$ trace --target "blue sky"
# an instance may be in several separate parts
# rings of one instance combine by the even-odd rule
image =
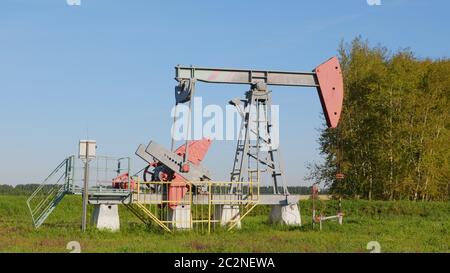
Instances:
[[[132,156],[138,145],[152,139],[168,147],[170,143],[170,110],[174,103],[174,66],[178,64],[204,66],[308,71],[335,54],[341,40],[350,41],[359,34],[375,45],[379,43],[393,50],[410,47],[419,57],[449,57],[450,32],[449,1],[401,0],[381,0],[382,6],[369,6],[365,0],[320,1],[208,0],[161,1],[139,0],[81,0],[81,6],[68,6],[65,0],[1,0],[0,12],[0,183],[14,184],[40,181],[66,156],[77,152],[78,140],[86,137],[88,127],[89,137],[97,140],[100,155]],[[320,161],[316,140],[322,121],[319,99],[314,89],[273,87],[273,102],[280,105],[281,135],[287,180],[294,185],[304,184],[305,162]],[[234,152],[234,142],[216,142],[204,163],[218,179],[228,179]],[[242,96],[247,87],[199,84],[197,95],[202,96],[205,103],[224,105],[229,99]],[[134,158],[136,168],[143,164],[138,158]]]

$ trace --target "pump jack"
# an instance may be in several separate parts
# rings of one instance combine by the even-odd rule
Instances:
[[[243,84],[251,86],[243,100],[235,99],[229,102],[238,109],[242,117],[241,132],[245,132],[238,139],[230,181],[250,181],[263,172],[270,174],[273,188],[273,195],[262,195],[259,203],[275,205],[271,215],[279,215],[271,220],[295,224],[301,224],[300,216],[297,204],[299,199],[290,195],[286,184],[283,178],[283,167],[280,160],[280,150],[271,136],[272,127],[271,120],[271,93],[267,87],[274,86],[314,87],[318,90],[323,111],[328,127],[333,128],[337,127],[341,115],[344,93],[342,73],[337,57],[333,57],[317,67],[311,72],[296,72],[276,71],[189,67],[175,66],[177,85],[175,89],[176,104],[189,103],[189,111],[193,112],[191,100],[194,96],[197,82],[221,84]],[[183,199],[187,183],[195,181],[205,181],[212,180],[209,172],[200,165],[210,145],[210,140],[205,139],[194,141],[186,140],[185,144],[174,151],[174,140],[172,140],[172,147],[169,151],[152,141],[146,146],[140,145],[136,154],[150,164],[145,173],[151,174],[151,181],[172,181],[169,187],[167,198],[171,201],[171,208],[175,209],[177,200]],[[230,194],[239,195],[241,191],[239,184],[230,189]],[[286,220],[285,213],[294,214],[295,220]]]

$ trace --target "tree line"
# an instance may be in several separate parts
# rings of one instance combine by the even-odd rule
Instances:
[[[0,195],[29,195],[33,193],[40,185],[38,184],[20,184],[15,186],[4,184],[5,185],[0,185]],[[43,187],[48,187],[48,189],[52,188],[54,186],[52,185],[46,185]]]
[[[343,112],[339,126],[335,129],[322,128],[319,136],[320,151],[325,159],[323,163],[310,164],[308,178],[329,187],[331,193],[352,197],[388,200],[449,200],[450,194],[450,60],[446,58],[434,60],[417,58],[411,50],[405,49],[393,53],[381,46],[370,47],[368,42],[358,37],[348,44],[342,43],[339,49],[339,56],[344,78],[345,91]]]

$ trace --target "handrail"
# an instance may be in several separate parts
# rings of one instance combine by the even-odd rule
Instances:
[[[52,172],[36,189],[30,196],[27,200],[27,202],[33,198],[46,184],[47,181],[57,172],[64,166],[66,165],[68,158],[67,158],[63,160]]]
[[[45,220],[64,196],[70,189],[69,184],[73,182],[74,156],[69,156],[62,161],[44,180],[27,199],[26,203],[31,215],[32,221],[35,228],[38,228]],[[52,185],[47,183],[56,176],[56,180]],[[42,199],[36,199],[40,193],[42,195]],[[45,192],[44,190],[46,186],[51,187]],[[36,204],[32,203],[36,200]]]

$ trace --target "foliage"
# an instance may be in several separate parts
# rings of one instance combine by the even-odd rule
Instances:
[[[340,124],[337,129],[322,129],[319,141],[322,153],[325,157],[325,163],[310,166],[309,178],[329,186],[332,193],[342,195],[372,199],[395,200],[449,200],[450,192],[450,59],[433,60],[416,58],[410,50],[402,50],[390,54],[386,48],[379,46],[370,48],[367,41],[357,38],[350,44],[342,43],[339,51],[345,87],[344,107]],[[338,180],[335,173],[345,173],[345,179]]]
[[[0,185],[0,195],[29,195],[33,193],[40,185],[38,184],[20,184],[15,186],[4,184],[5,185]],[[51,188],[55,186],[53,185],[48,184],[50,185],[44,185],[44,188],[52,189]]]

